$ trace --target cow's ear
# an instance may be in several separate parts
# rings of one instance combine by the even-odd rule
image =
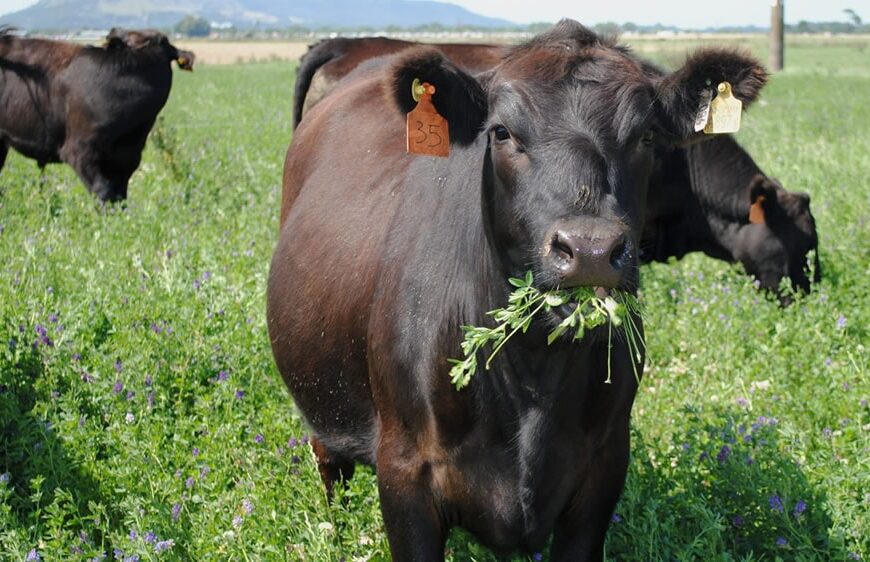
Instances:
[[[737,50],[721,49],[703,49],[691,55],[680,69],[660,80],[656,85],[657,97],[665,128],[680,141],[689,141],[702,133],[695,133],[695,122],[703,103],[715,95],[718,84],[722,82],[730,82],[732,89],[732,94],[743,103],[744,109],[756,99],[767,80],[767,72],[759,62],[749,55]]]
[[[757,174],[749,184],[750,206],[748,221],[753,224],[766,224],[767,216],[766,210],[776,201],[776,189],[763,174]]]
[[[463,145],[471,144],[477,136],[487,117],[487,105],[485,92],[480,82],[461,70],[435,49],[426,47],[412,49],[396,58],[387,77],[386,89],[389,95],[402,113],[409,113],[416,105],[412,95],[412,84],[415,78],[433,85],[436,90],[431,99],[436,110],[448,121],[451,141]]]

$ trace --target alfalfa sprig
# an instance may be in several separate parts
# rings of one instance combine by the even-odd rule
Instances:
[[[527,272],[524,278],[510,278],[509,282],[514,288],[508,299],[508,306],[487,312],[497,322],[496,327],[462,326],[464,338],[460,346],[465,357],[461,360],[451,359],[453,366],[450,371],[451,380],[457,389],[467,386],[478,369],[478,354],[488,346],[492,346],[492,350],[487,357],[484,368],[488,370],[493,358],[512,337],[521,331],[525,333],[531,325],[532,320],[539,312],[573,304],[571,312],[548,334],[548,346],[568,332],[573,340],[581,340],[589,330],[608,323],[608,350],[612,349],[612,332],[614,326],[622,329],[630,351],[638,363],[641,357],[640,348],[644,343],[633,316],[639,313],[639,303],[634,295],[621,291],[614,292],[614,296],[598,297],[591,287],[582,287],[541,291],[533,286],[533,273]],[[608,351],[608,372],[606,382],[610,383],[610,354]]]

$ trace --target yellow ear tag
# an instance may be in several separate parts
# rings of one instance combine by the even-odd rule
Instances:
[[[437,89],[429,83],[422,83],[415,78],[411,87],[413,99],[418,102],[416,107],[406,115],[406,149],[408,153],[444,157],[449,157],[449,132],[447,120],[438,113],[432,102],[432,97]]]
[[[718,85],[718,93],[717,97],[713,99],[710,105],[709,119],[704,129],[704,134],[711,134],[734,133],[739,131],[741,119],[742,106],[742,102],[733,96],[730,83],[723,82]]]

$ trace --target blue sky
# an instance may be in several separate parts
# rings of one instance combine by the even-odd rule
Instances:
[[[629,21],[641,24],[663,23],[685,27],[715,27],[731,25],[768,25],[771,0],[723,0],[702,2],[698,0],[472,0],[452,0],[453,3],[482,14],[501,17],[519,23],[527,23],[535,21],[555,21],[563,17],[571,17],[589,25],[611,20],[621,23]],[[844,8],[852,8],[866,21],[870,21],[870,0],[786,0],[786,22],[795,23],[802,19],[813,21],[845,21]],[[33,4],[36,0],[0,0],[0,14],[18,10]]]

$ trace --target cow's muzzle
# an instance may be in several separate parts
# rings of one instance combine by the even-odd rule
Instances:
[[[617,288],[621,286],[635,256],[632,243],[627,235],[625,227],[621,223],[596,217],[582,217],[575,219],[560,221],[550,231],[544,249],[544,264],[552,269],[559,279],[559,285],[564,288],[583,286],[609,288]]]

